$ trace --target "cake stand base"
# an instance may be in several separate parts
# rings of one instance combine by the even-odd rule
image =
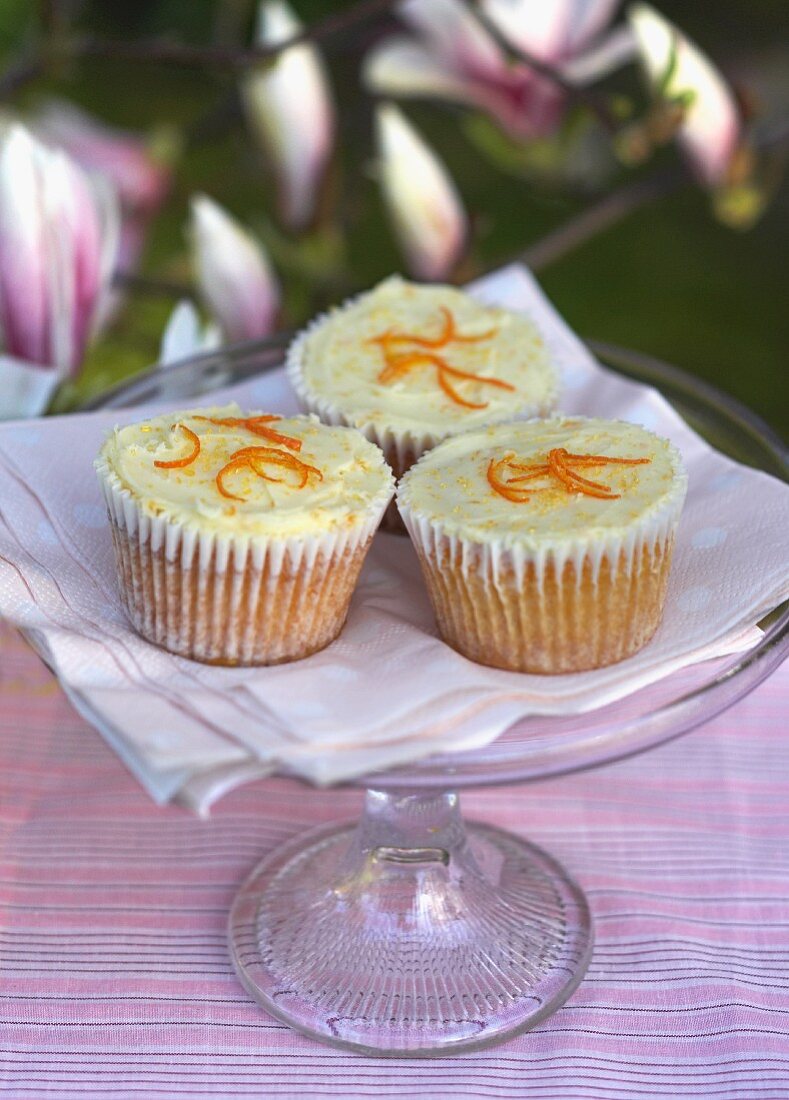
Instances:
[[[558,863],[539,848],[508,833],[482,824],[464,827],[456,793],[409,793],[369,790],[361,823],[320,828],[281,847],[257,866],[238,893],[231,912],[229,934],[234,963],[244,987],[269,1013],[315,1039],[370,1055],[443,1056],[500,1042],[539,1023],[565,1001],[584,976],[592,946],[592,924],[585,896]]]

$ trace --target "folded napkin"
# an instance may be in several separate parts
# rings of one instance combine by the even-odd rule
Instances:
[[[480,299],[526,312],[542,332],[563,375],[564,411],[633,420],[672,439],[684,455],[691,481],[678,537],[664,621],[654,639],[638,655],[606,669],[553,677],[516,674],[475,665],[439,640],[413,550],[406,538],[379,534],[370,553],[343,633],[329,648],[300,662],[263,669],[228,669],[205,666],[170,655],[139,638],[126,621],[117,593],[109,530],[91,462],[107,429],[148,415],[149,407],[0,425],[0,614],[21,627],[56,674],[78,710],[103,733],[157,801],[179,797],[201,811],[238,782],[273,771],[287,771],[318,783],[334,783],[441,753],[483,747],[524,716],[576,715],[609,704],[689,665],[750,648],[760,638],[756,622],[789,594],[785,554],[789,529],[789,488],[773,478],[722,457],[690,429],[657,392],[604,370],[563,322],[525,269],[511,266],[470,288]],[[211,402],[235,400],[244,406],[289,414],[296,403],[281,370],[212,395]]]

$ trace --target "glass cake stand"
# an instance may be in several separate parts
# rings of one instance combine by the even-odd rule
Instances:
[[[648,749],[684,733],[731,706],[773,671],[789,651],[789,606],[784,605],[763,621],[764,636],[747,652],[688,668],[616,703],[581,716],[523,719],[485,749],[440,756],[366,779],[367,792],[362,821],[317,829],[274,851],[255,868],[236,897],[229,920],[230,949],[239,977],[250,994],[272,1015],[316,1039],[369,1055],[440,1056],[489,1046],[532,1027],[559,1007],[582,980],[593,945],[592,917],[584,894],[562,866],[537,846],[486,824],[463,824],[457,791],[466,786],[524,782],[601,765]],[[748,409],[713,387],[653,358],[593,342],[590,349],[611,369],[659,389],[690,424],[723,453],[789,480],[789,458],[778,437]],[[223,385],[272,369],[282,361],[282,339],[233,347],[162,371],[154,370],[93,403],[93,407],[121,407],[163,397],[191,399]]]

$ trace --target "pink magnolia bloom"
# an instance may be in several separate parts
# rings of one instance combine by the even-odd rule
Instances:
[[[0,325],[4,350],[17,361],[54,370],[58,377],[77,374],[109,288],[117,250],[119,217],[110,189],[98,186],[65,153],[42,146],[23,126],[14,125],[5,132],[0,143]]]
[[[333,102],[321,57],[315,46],[305,43],[287,49],[246,77],[241,88],[249,120],[276,172],[283,220],[292,229],[301,230],[309,223],[315,212],[322,182],[332,150],[335,125]],[[277,45],[298,33],[302,25],[288,5],[280,0],[265,0],[259,6],[257,40],[261,45]]]
[[[368,56],[364,71],[365,82],[374,91],[396,96],[426,96],[459,102],[488,112],[512,137],[525,138],[549,134],[559,122],[565,98],[561,88],[526,64],[513,61],[461,0],[403,0],[397,11],[416,36],[396,36],[384,42]],[[630,32],[602,36],[618,4],[618,0],[479,0],[479,7],[507,42],[559,70],[567,79],[581,84],[603,74],[625,59],[631,51]]]
[[[63,149],[86,170],[103,175],[111,182],[119,198],[123,217],[119,253],[119,266],[124,270],[133,270],[141,253],[150,221],[160,208],[169,190],[172,174],[168,166],[155,160],[145,140],[134,134],[109,127],[68,102],[52,100],[40,111],[34,123],[35,133],[49,144]]]
[[[668,101],[677,99],[685,104],[677,135],[692,168],[701,181],[709,187],[726,183],[731,164],[742,138],[742,121],[733,93],[720,73],[706,56],[678,29],[648,4],[638,3],[630,8],[628,15],[637,43],[639,57],[649,84],[659,98]]]
[[[227,342],[236,342],[254,339],[268,334],[275,326],[280,297],[278,284],[263,246],[218,204],[203,194],[192,198],[191,238],[193,262],[198,288],[206,305],[221,326]]]
[[[388,211],[411,273],[426,280],[437,280],[446,276],[458,260],[467,238],[468,227],[467,218],[458,192],[444,165],[397,108],[387,104],[379,107],[376,115],[380,182]]]

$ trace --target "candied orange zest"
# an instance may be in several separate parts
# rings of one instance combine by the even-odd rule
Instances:
[[[610,498],[619,498],[620,494],[614,494],[610,487],[603,484],[592,481],[582,477],[565,466],[564,469],[569,476],[576,488],[588,495]]]
[[[548,455],[548,460],[551,471],[570,491],[581,492],[586,495],[610,498],[612,495],[611,491],[607,486],[582,478],[567,467],[564,460],[568,452],[562,448],[557,448],[550,451]]]
[[[437,380],[440,387],[447,396],[457,404],[470,409],[484,409],[488,407],[489,402],[473,402],[463,398],[451,384],[443,370],[439,370],[437,376]]]
[[[590,466],[608,464],[632,465],[647,464],[652,460],[648,458],[627,458],[611,456],[591,455],[580,455],[564,452],[564,462],[576,465]]]
[[[450,374],[461,379],[470,380],[480,383],[489,385],[514,392],[515,386],[505,381],[499,379],[483,377],[470,372],[463,371],[444,362],[441,369]]]
[[[301,449],[302,441],[294,437],[285,435],[267,426],[272,422],[282,420],[281,416],[269,414],[243,418],[239,417],[215,418],[200,416],[194,418],[220,426],[244,428],[252,433],[269,441],[296,451]]]
[[[444,328],[441,334],[435,338],[424,337],[417,334],[389,330],[370,338],[369,342],[381,344],[384,348],[387,344],[404,342],[414,344],[420,347],[429,348],[437,348],[445,346],[455,335],[454,318],[450,311],[444,307],[439,307],[444,319]]]
[[[228,491],[224,485],[224,477],[233,471],[244,468],[248,465],[246,460],[233,461],[232,458],[227,464],[220,469],[216,475],[215,480],[218,492],[223,496],[228,499],[243,501],[244,498]]]
[[[386,364],[378,376],[378,381],[386,385],[402,377],[417,365],[426,364],[436,367],[436,381],[445,394],[455,403],[470,409],[485,409],[489,402],[473,402],[461,396],[448,376],[485,385],[489,385],[510,391],[515,391],[514,385],[498,379],[489,378],[451,366],[444,357],[431,350],[418,350],[443,348],[452,343],[475,343],[493,337],[497,331],[492,329],[482,333],[467,335],[458,333],[454,316],[450,310],[442,306],[440,310],[444,321],[443,329],[439,336],[432,338],[412,333],[389,330],[371,337],[367,342],[379,344]],[[414,345],[417,350],[397,350],[397,345]]]
[[[527,481],[534,480],[547,475],[551,472],[548,463],[534,468],[531,472],[518,475],[509,479],[509,484],[514,485]],[[511,468],[516,469],[519,467],[514,463],[509,463]]]
[[[219,493],[227,498],[243,501],[245,498],[229,492],[224,485],[225,476],[237,470],[247,468],[264,480],[274,483],[284,483],[285,479],[272,476],[264,467],[269,464],[292,470],[300,477],[299,484],[292,487],[300,489],[305,487],[311,474],[316,476],[319,480],[323,480],[322,472],[318,468],[305,463],[291,454],[274,448],[253,446],[241,449],[233,453],[227,463],[217,474],[215,480]]]
[[[196,460],[200,453],[201,445],[199,436],[194,432],[183,424],[179,423],[171,425],[171,430],[181,429],[193,445],[193,450],[187,455],[179,459],[167,461],[157,460],[154,461],[154,466],[158,468],[167,469],[181,468],[186,467]]]
[[[626,459],[597,455],[579,455],[568,453],[565,448],[554,448],[548,452],[548,464],[521,464],[508,456],[499,460],[491,460],[487,472],[487,479],[492,488],[503,497],[517,503],[523,503],[529,499],[529,494],[544,490],[524,487],[522,483],[546,476],[553,476],[570,492],[607,500],[620,499],[621,494],[614,493],[610,487],[583,477],[571,467],[576,466],[584,467],[609,464],[636,465],[652,462],[650,458]],[[504,482],[499,472],[505,466],[517,473]]]
[[[510,465],[506,457],[499,460],[491,459],[487,469],[487,479],[493,490],[506,499],[515,503],[526,503],[530,498],[530,493],[523,489],[512,487],[510,482],[503,481],[500,475],[502,467]]]

